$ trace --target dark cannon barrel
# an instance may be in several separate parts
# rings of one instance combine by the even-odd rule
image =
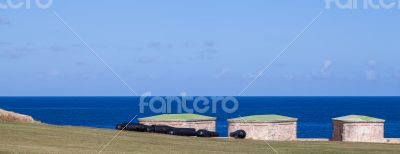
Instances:
[[[183,136],[196,136],[197,134],[196,130],[193,128],[172,128],[174,129],[170,130],[168,134],[172,135]]]
[[[128,131],[132,131],[145,132],[147,131],[147,129],[149,126],[144,125],[136,123],[120,123],[122,124],[117,124],[116,127],[116,129],[120,130],[124,130],[123,129]]]
[[[151,125],[153,126],[149,126],[147,129],[147,132],[151,132],[156,133],[166,134],[170,133],[171,130],[173,130],[173,127],[164,125]]]
[[[243,130],[237,130],[237,131],[230,133],[230,137],[236,138],[243,139],[246,137],[246,132]]]
[[[148,126],[140,124],[131,124],[129,125],[128,125],[126,129],[130,131],[147,132],[147,128]]]
[[[122,123],[116,125],[116,129],[121,130],[131,131],[144,132],[157,133],[174,135],[181,136],[188,136],[207,137],[217,137],[220,135],[216,132],[214,132],[203,129],[196,131],[196,129],[192,128],[175,128],[170,126],[164,125],[151,125],[151,126],[135,123]],[[244,133],[244,137],[245,136],[245,132],[241,133],[239,133],[239,136]]]
[[[115,128],[115,129],[120,130],[124,129],[124,126],[125,128],[128,123],[120,123],[122,124],[117,124]]]
[[[154,133],[155,131],[155,125],[151,125],[153,126],[148,126],[146,131],[150,133]]]
[[[217,137],[220,135],[216,132],[214,132],[203,129],[197,131],[197,135],[195,136],[200,137]]]

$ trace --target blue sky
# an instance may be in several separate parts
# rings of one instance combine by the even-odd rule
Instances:
[[[324,0],[309,0],[305,1],[291,0],[269,1],[261,0],[247,1],[209,0],[195,1],[173,0],[166,1],[160,0],[139,1],[133,0],[106,1],[84,0],[55,0],[49,10],[44,10],[33,7],[32,9],[0,9],[0,96],[130,96],[130,92],[58,19],[52,12],[57,12],[132,88],[140,94],[150,92],[154,95],[180,95],[184,93],[188,95],[236,95],[280,52],[323,10],[322,16],[286,52],[244,95],[251,96],[379,96],[385,95],[396,96],[400,95],[400,30],[400,9],[380,10],[346,10],[335,8],[326,10]]]

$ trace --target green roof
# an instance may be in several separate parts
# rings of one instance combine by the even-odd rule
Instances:
[[[272,114],[270,115],[257,115],[242,117],[235,118],[233,119],[229,119],[229,121],[234,121],[251,122],[257,121],[266,122],[285,121],[297,121],[297,119],[295,118],[279,115],[276,115]]]
[[[386,120],[371,117],[367,116],[359,115],[349,115],[347,116],[346,116],[334,118],[332,119],[335,120],[349,122],[383,122]]]
[[[139,120],[146,121],[181,121],[198,120],[215,120],[215,118],[213,117],[206,116],[194,114],[163,114],[161,115],[153,116],[144,118],[140,118]]]

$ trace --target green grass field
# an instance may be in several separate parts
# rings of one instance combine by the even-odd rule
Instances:
[[[56,126],[36,124],[4,123],[0,123],[0,153],[94,153],[98,153],[99,150],[119,132],[114,130],[61,126]],[[239,140],[231,139],[213,139],[189,137],[179,137],[166,135],[143,133],[127,132],[123,131],[102,153],[204,153],[208,154],[213,153],[270,153],[274,153],[264,141]],[[322,142],[268,142],[280,154],[290,153],[303,154],[314,153],[318,154],[325,153],[358,153],[362,154],[369,153],[391,153],[396,154],[400,153],[400,145],[380,144],[358,143]]]

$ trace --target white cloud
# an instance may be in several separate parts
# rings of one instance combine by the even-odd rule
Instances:
[[[378,74],[376,70],[377,62],[374,60],[369,60],[367,64],[367,69],[365,71],[365,78],[368,80],[373,81],[371,80],[376,80],[378,78]]]
[[[183,91],[184,92],[180,92],[180,96],[187,96],[187,92]]]
[[[62,73],[58,70],[50,70],[48,73],[49,76],[57,76],[61,74]]]
[[[329,59],[327,59],[323,61],[322,66],[321,65],[319,69],[312,69],[312,71],[310,75],[305,78],[316,78],[314,79],[328,78],[332,73],[333,61]]]
[[[210,60],[214,58],[215,58],[216,54],[218,54],[219,51],[214,49],[204,49],[206,50],[202,50],[196,53],[198,54],[193,58],[191,59],[204,60]]]
[[[147,47],[150,49],[160,50],[162,47],[162,46],[161,42],[151,42],[147,44]]]
[[[68,50],[69,48],[65,46],[57,45],[51,45],[49,48],[50,51],[57,52],[64,52]]]
[[[216,42],[211,40],[207,41],[205,41],[204,44],[206,47],[213,48],[216,44]]]
[[[262,70],[261,70],[257,72],[250,72],[246,74],[243,75],[243,78],[253,79],[260,75],[261,73],[262,75]]]
[[[35,49],[31,44],[27,43],[26,44],[18,45],[8,45],[3,48],[0,48],[0,58],[12,59],[16,59],[24,57],[28,55],[30,55],[34,53]]]
[[[368,62],[368,66],[372,67],[376,67],[377,66],[377,62],[374,60],[369,60]]]
[[[83,79],[89,79],[90,77],[90,75],[88,74],[82,74],[79,76]]]
[[[137,58],[136,61],[137,63],[148,64],[152,63],[153,61],[154,60],[150,58],[140,57],[141,58]]]
[[[157,79],[158,78],[157,75],[151,74],[147,76],[149,77],[147,78],[152,79]]]
[[[218,73],[218,74],[214,77],[218,79],[222,77],[232,71],[230,70],[232,69],[226,68],[225,68],[221,70],[222,71]]]
[[[332,60],[328,60],[330,59],[326,60],[325,59],[324,65],[324,69],[327,69],[331,67],[333,63]]]
[[[377,79],[377,75],[376,71],[372,70],[366,70],[365,73],[366,79],[369,80],[376,80]]]
[[[144,92],[141,96],[143,97],[152,96],[152,92],[150,91],[146,92]]]
[[[320,72],[323,77],[326,77],[330,75],[331,74],[331,70],[333,63],[333,61],[329,59],[325,60],[322,69],[321,67],[321,72]]]

